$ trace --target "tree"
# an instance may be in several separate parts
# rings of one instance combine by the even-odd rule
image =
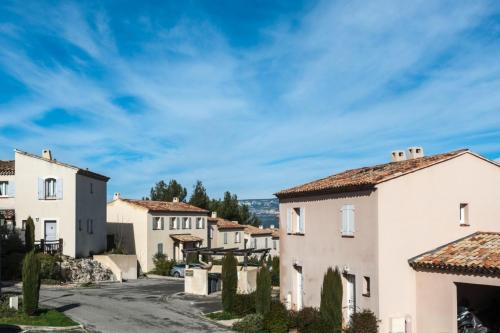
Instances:
[[[270,309],[272,288],[271,283],[271,276],[269,271],[266,265],[264,265],[257,274],[257,280],[256,297],[255,302],[256,300],[256,312],[260,314],[265,315],[269,312]]]
[[[35,243],[34,228],[35,230],[33,219],[30,217],[27,218],[25,229],[25,242],[26,252],[31,252],[34,248],[34,241]]]
[[[193,192],[190,198],[189,203],[190,204],[200,208],[207,209],[209,209],[210,200],[206,192],[205,188],[200,180],[199,179],[193,187]]]
[[[232,194],[228,191],[225,191],[223,200],[216,200],[214,199],[210,200],[209,210],[216,211],[219,217],[229,220],[235,220],[242,224],[248,224],[256,226],[260,225],[260,222],[254,213],[250,213],[248,206],[239,203],[238,198],[236,194]]]
[[[269,256],[268,263],[269,261],[269,267],[271,267],[271,282],[273,286],[279,286],[280,272],[280,263],[279,256],[272,256],[274,257]]]
[[[320,312],[322,319],[326,321],[332,328],[334,333],[340,333],[342,328],[342,292],[343,294],[341,276],[337,267],[334,271],[330,266],[324,276],[323,283],[321,291]]]
[[[224,311],[231,312],[234,306],[236,296],[237,286],[237,261],[232,252],[230,252],[224,256],[222,264],[222,272],[221,276],[222,280],[222,303]]]
[[[25,256],[23,263],[22,279],[23,281],[23,306],[24,312],[28,315],[34,315],[38,309],[39,298],[40,282],[40,261],[38,257],[33,250]]]
[[[173,201],[173,197],[178,197],[180,202],[184,202],[187,195],[187,190],[179,183],[175,180],[170,180],[168,184],[161,180],[151,189],[150,194],[150,199],[156,201]]]

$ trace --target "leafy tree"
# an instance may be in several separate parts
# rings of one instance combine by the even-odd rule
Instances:
[[[17,230],[11,228],[9,225],[5,224],[0,226],[0,240],[1,254],[0,259],[1,271],[0,269],[1,279],[6,280],[12,280],[21,278],[22,268],[22,263],[26,248],[21,239]]]
[[[240,204],[238,201],[238,198],[236,194],[232,194],[228,191],[225,191],[223,200],[216,200],[214,199],[210,200],[209,210],[216,211],[219,217],[224,218],[230,220],[235,220],[242,224],[250,224],[256,226],[260,225],[260,222],[254,213],[250,213],[248,206]]]
[[[28,217],[25,228],[25,240],[26,252],[32,251],[34,248],[34,244],[35,240],[34,231],[35,228],[33,220],[31,217]]]
[[[256,297],[255,302],[256,300],[256,312],[260,314],[265,315],[269,312],[270,309],[272,288],[271,283],[271,276],[269,271],[266,265],[264,265],[257,274],[257,280]]]
[[[150,194],[150,199],[156,201],[173,201],[173,197],[178,197],[180,202],[184,202],[187,195],[187,191],[185,187],[181,187],[183,186],[175,180],[170,180],[167,185],[162,179],[151,189]]]
[[[33,250],[25,256],[23,263],[23,271],[22,275],[23,283],[23,306],[24,312],[28,315],[34,315],[38,309],[39,298],[40,282],[40,261],[38,257]]]
[[[222,280],[222,303],[224,311],[231,312],[233,309],[235,302],[237,287],[237,260],[231,252],[224,256],[222,266],[222,272],[221,276]]]
[[[209,209],[210,201],[205,188],[200,180],[199,179],[193,187],[193,192],[190,198],[189,203],[190,204],[200,208],[207,209]]]
[[[334,271],[330,266],[325,274],[321,291],[320,312],[322,319],[326,321],[332,328],[334,333],[338,333],[342,332],[342,292],[343,294],[341,276],[337,267]]]

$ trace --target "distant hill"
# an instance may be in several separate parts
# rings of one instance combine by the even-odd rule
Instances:
[[[247,199],[239,200],[240,203],[249,207],[250,212],[255,213],[262,223],[264,227],[269,227],[273,225],[278,228],[279,224],[279,203],[277,198],[273,198],[271,199]]]

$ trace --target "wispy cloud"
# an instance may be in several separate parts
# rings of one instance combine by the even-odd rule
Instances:
[[[116,190],[130,196],[144,196],[153,182],[160,179],[178,178],[188,187],[197,179],[204,180],[210,192],[216,196],[228,189],[247,197],[267,197],[281,188],[332,173],[340,169],[385,161],[390,150],[421,143],[429,153],[468,146],[491,158],[498,158],[500,139],[500,65],[497,60],[500,55],[500,26],[494,17],[500,10],[494,2],[455,3],[446,1],[404,3],[389,1],[337,3],[326,1],[285,12],[278,12],[260,25],[257,16],[251,28],[253,42],[237,44],[234,40],[246,38],[237,31],[230,31],[206,9],[191,7],[181,10],[123,9],[68,3],[54,8],[35,3],[21,8],[12,3],[5,5],[0,22],[0,74],[20,84],[22,89],[14,85],[2,89],[6,102],[0,105],[0,158],[11,158],[11,148],[16,147],[35,152],[46,146],[54,149],[58,159],[82,165],[111,176],[110,193]]]

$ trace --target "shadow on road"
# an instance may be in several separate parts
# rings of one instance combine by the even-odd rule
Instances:
[[[73,309],[78,307],[82,304],[78,303],[71,303],[73,304],[69,304],[61,306],[56,308],[57,311],[61,312],[65,312],[65,311]]]

